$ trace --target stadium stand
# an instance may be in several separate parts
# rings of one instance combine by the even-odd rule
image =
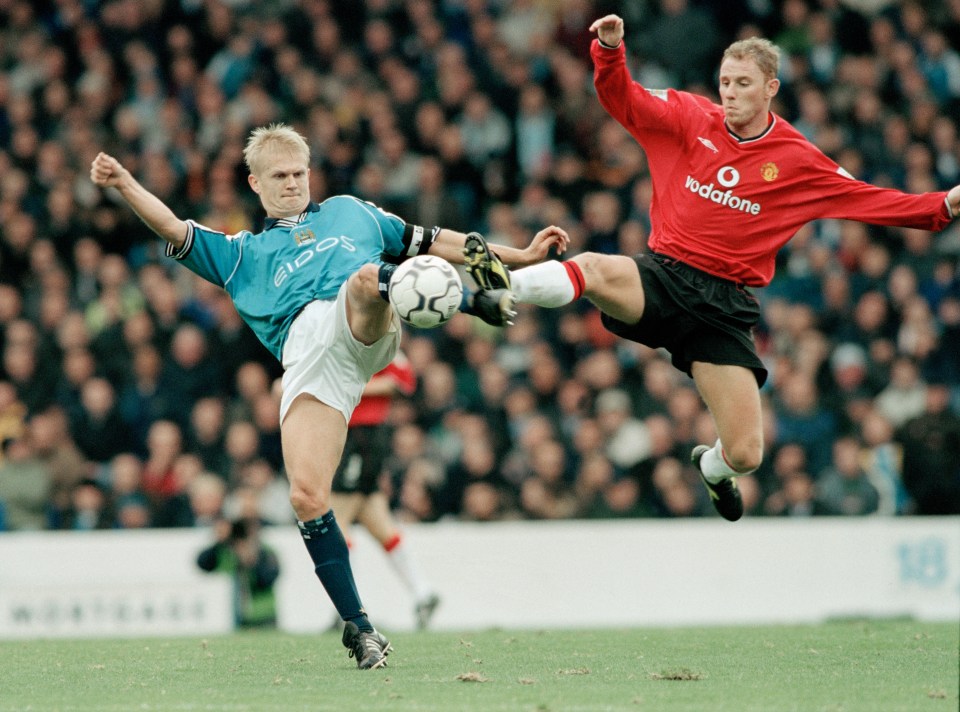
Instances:
[[[764,34],[783,48],[782,88],[774,108],[856,177],[914,192],[945,189],[960,182],[960,2],[818,0],[777,2],[654,0],[291,0],[263,3],[246,0],[7,0],[0,13],[0,530],[203,525],[226,502],[278,523],[277,490],[283,480],[273,382],[280,368],[243,325],[226,296],[165,260],[159,242],[130,212],[91,185],[87,169],[99,149],[114,154],[179,214],[230,234],[263,219],[243,169],[241,150],[250,128],[277,120],[291,122],[311,140],[313,194],[351,193],[424,223],[482,232],[494,242],[525,244],[533,228],[554,223],[569,230],[576,250],[634,253],[645,248],[651,185],[641,149],[603,111],[593,95],[586,29],[592,19],[613,11],[627,19],[631,71],[648,86],[679,86],[712,96],[718,51],[735,37]],[[414,398],[397,404],[389,472],[392,505],[409,521],[704,516],[713,512],[684,453],[716,436],[692,383],[657,352],[614,339],[587,303],[559,310],[522,309],[515,326],[500,332],[461,315],[440,330],[407,332],[404,346],[421,380]],[[764,389],[767,455],[761,470],[740,480],[747,511],[756,516],[960,514],[960,227],[939,234],[822,220],[801,230],[778,257],[778,276],[765,291],[758,343],[771,377]]]

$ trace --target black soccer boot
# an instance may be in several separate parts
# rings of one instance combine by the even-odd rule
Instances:
[[[468,273],[482,290],[510,289],[511,281],[508,269],[499,258],[489,247],[483,236],[476,232],[467,233],[464,249],[465,266]]]
[[[470,295],[468,308],[463,310],[466,314],[474,315],[490,325],[501,327],[513,324],[513,319],[516,315],[515,307],[516,303],[516,295],[508,289],[481,289]]]
[[[699,445],[693,448],[691,455],[691,462],[697,469],[713,503],[714,507],[721,516],[729,521],[736,521],[742,517],[744,511],[742,498],[734,478],[726,478],[717,483],[711,483],[705,477],[700,467],[700,461],[704,453],[711,448],[706,445]]]
[[[351,621],[346,621],[343,632],[342,643],[348,650],[348,656],[355,658],[359,669],[374,669],[386,666],[387,662],[387,656],[392,650],[392,646],[384,636],[375,630],[371,632],[363,632],[359,630],[356,624]]]

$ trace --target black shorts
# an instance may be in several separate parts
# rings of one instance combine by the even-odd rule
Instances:
[[[387,425],[352,426],[348,431],[343,454],[332,483],[332,491],[341,494],[360,493],[368,496],[378,490],[378,481],[390,446],[391,430]]]
[[[746,286],[722,279],[660,254],[650,253],[635,256],[644,290],[645,304],[642,318],[636,324],[626,324],[603,313],[602,322],[607,329],[618,336],[655,348],[664,348],[671,353],[673,366],[690,375],[693,361],[725,365],[739,365],[752,370],[760,387],[767,381],[767,371],[757,354],[752,332],[760,317],[759,302]]]

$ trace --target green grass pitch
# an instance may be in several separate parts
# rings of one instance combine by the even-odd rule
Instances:
[[[330,711],[597,712],[604,710],[774,712],[952,712],[958,709],[959,624],[867,620],[802,626],[722,627],[668,629],[507,631],[406,633],[391,636],[396,648],[386,669],[359,672],[334,633],[308,636],[256,631],[206,639],[10,641],[0,643],[0,711],[76,711]]]

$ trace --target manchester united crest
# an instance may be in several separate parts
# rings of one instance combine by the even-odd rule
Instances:
[[[767,162],[761,166],[760,173],[761,171],[761,176],[765,181],[770,182],[774,181],[778,176],[779,170],[776,164],[772,162]]]

